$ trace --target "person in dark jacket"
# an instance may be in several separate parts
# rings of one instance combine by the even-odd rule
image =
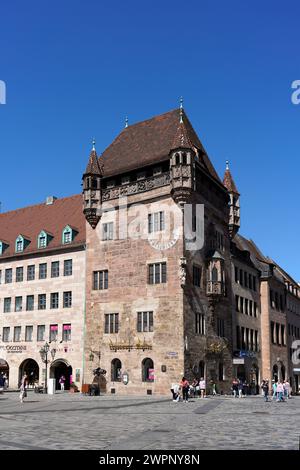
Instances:
[[[269,388],[268,380],[263,380],[262,385],[262,389],[264,396],[265,401],[268,402]]]

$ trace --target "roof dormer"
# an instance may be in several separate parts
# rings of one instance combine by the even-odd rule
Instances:
[[[18,253],[23,252],[30,243],[31,242],[29,238],[21,234],[17,237],[15,244],[15,252]]]
[[[46,248],[50,242],[53,238],[53,235],[48,232],[47,232],[44,230],[42,230],[38,236],[38,248],[41,249]]]
[[[0,240],[0,256],[4,254],[5,250],[9,247],[9,243],[3,240]]]
[[[72,243],[74,239],[78,232],[75,228],[70,226],[71,225],[67,225],[63,230],[62,235],[62,244],[68,244]]]

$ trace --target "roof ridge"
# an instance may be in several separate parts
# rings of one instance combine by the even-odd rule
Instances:
[[[45,206],[46,205],[45,201],[44,203],[31,204],[31,205],[15,209],[9,210],[11,211],[2,212],[0,213],[0,217],[15,212],[19,212],[24,211],[28,209],[41,206]],[[63,198],[57,198],[55,202],[73,198],[81,196],[81,193],[77,194],[75,194],[71,196],[61,197]]]
[[[177,110],[179,113],[180,109],[181,108],[175,108],[171,110],[161,114],[152,116],[151,118],[146,119],[142,121],[138,121],[133,124],[128,124],[128,127],[124,128],[118,135],[120,135],[120,133],[126,132],[126,129],[131,128],[137,125],[145,123],[154,119],[162,117],[172,113]]]

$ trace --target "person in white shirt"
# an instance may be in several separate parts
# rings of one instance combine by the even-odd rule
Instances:
[[[203,377],[200,379],[199,386],[200,386],[201,398],[205,398],[206,394],[205,396],[206,387],[206,383]]]
[[[180,399],[180,388],[178,384],[172,384],[171,387],[171,392],[173,397],[173,401],[176,402],[178,402]]]

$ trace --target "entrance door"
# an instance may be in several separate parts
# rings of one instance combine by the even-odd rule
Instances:
[[[65,377],[65,382],[64,387],[65,391],[70,389],[70,385],[73,380],[72,375],[72,367],[68,365],[62,360],[57,360],[51,365],[50,372],[50,377],[56,379],[56,390],[60,390],[61,388],[59,381],[62,375],[63,376]]]
[[[35,383],[38,383],[39,379],[39,367],[36,361],[32,359],[25,359],[21,364],[19,368],[19,383],[21,383],[22,378],[24,374],[26,374],[28,378],[28,386],[29,388],[33,388]]]

